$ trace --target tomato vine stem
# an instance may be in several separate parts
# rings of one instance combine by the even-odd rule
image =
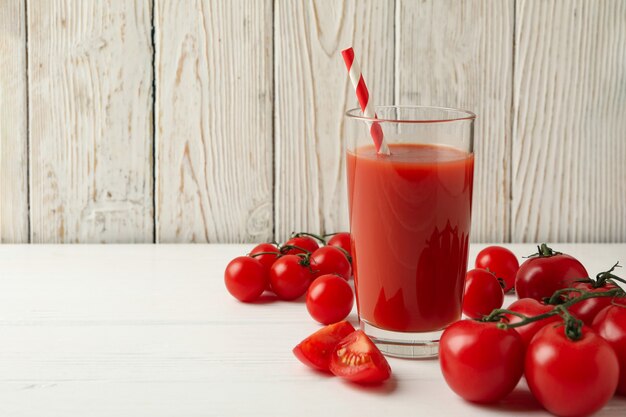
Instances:
[[[580,295],[555,306],[552,310],[545,313],[534,316],[529,316],[513,311],[506,309],[495,309],[487,316],[481,321],[492,322],[500,321],[497,326],[503,330],[525,326],[530,323],[542,320],[557,315],[563,318],[566,327],[565,332],[567,337],[574,341],[582,338],[582,321],[573,316],[567,309],[571,306],[591,298],[608,297],[625,297],[626,293],[623,289],[618,287],[604,292],[591,292],[583,289],[571,288],[567,288],[556,291],[550,299],[560,299],[564,293],[578,292]],[[522,320],[515,323],[502,322],[505,318],[505,314],[514,315]]]

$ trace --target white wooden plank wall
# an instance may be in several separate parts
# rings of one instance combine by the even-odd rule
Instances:
[[[622,0],[591,1],[581,0],[537,1],[517,0],[517,9],[514,96],[512,211],[512,240],[517,241],[574,241],[609,242],[626,240],[626,87],[626,2]]]
[[[152,80],[151,4],[147,1],[137,0],[130,1],[28,0],[28,54],[29,96],[31,236],[31,242],[149,242],[153,241]]]
[[[157,153],[157,237],[160,242],[238,242],[271,240],[273,235],[272,112],[272,0],[198,1],[155,0],[156,57],[157,113],[156,149]]]
[[[27,172],[28,166],[27,143],[27,110],[26,45],[26,25],[25,4],[17,1],[0,1],[0,8],[0,242],[17,243],[28,241],[28,197]]]
[[[345,47],[353,44],[376,103],[427,104],[464,107],[476,111],[476,168],[473,237],[474,241],[566,241],[599,242],[626,241],[626,25],[626,1],[512,0],[338,1],[240,0],[149,1],[7,0],[0,3],[0,242],[237,242],[282,239],[294,230],[330,232],[348,228],[342,137],[346,130],[342,111],[357,104],[339,53]]]

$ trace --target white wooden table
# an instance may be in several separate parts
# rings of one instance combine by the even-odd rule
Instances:
[[[317,327],[301,302],[271,302],[249,306],[236,301],[224,290],[222,272],[229,259],[247,252],[249,245],[73,246],[0,246],[0,416],[339,416],[449,416],[504,415],[545,415],[523,384],[500,405],[483,408],[463,401],[448,389],[440,374],[437,361],[389,359],[394,377],[380,388],[364,388],[308,370],[291,355],[291,348]],[[593,275],[618,260],[626,262],[626,245],[554,245],[580,258]],[[625,416],[626,398],[613,399],[598,416]],[[517,254],[532,254],[533,245],[510,245]],[[482,245],[472,246],[471,262]],[[356,324],[355,312],[349,318]]]

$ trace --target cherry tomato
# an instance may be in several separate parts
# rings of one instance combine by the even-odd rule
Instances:
[[[335,246],[340,248],[346,251],[350,257],[352,256],[351,247],[351,238],[350,233],[344,232],[340,232],[342,233],[337,233],[333,235],[327,242],[327,246]]]
[[[443,375],[447,383],[454,392],[466,400],[481,403],[490,403],[498,401],[510,393],[517,384],[523,374],[524,352],[524,347],[521,337],[512,329],[503,330],[498,328],[496,323],[471,320],[461,320],[447,327],[442,334],[440,341],[439,361]]]
[[[543,243],[540,248],[539,254],[528,259],[521,265],[517,273],[515,287],[518,298],[533,298],[540,301],[544,298],[552,296],[554,292],[560,289],[569,287],[575,280],[588,278],[588,273],[582,264],[574,258],[568,255],[553,251]]]
[[[351,267],[349,262],[344,253],[339,249],[333,246],[324,246],[312,253],[310,260],[312,269],[315,277],[330,274],[336,274],[348,280],[351,274]]]
[[[492,273],[482,269],[475,269],[468,272],[466,275],[463,300],[463,313],[470,318],[480,318],[490,314],[493,309],[499,308],[503,305],[504,295],[502,287],[496,277]]]
[[[261,255],[253,256],[253,258],[257,259],[264,267],[266,275],[269,277],[270,269],[272,265],[275,261],[280,255],[278,248],[274,245],[270,243],[261,243],[254,247],[249,254],[251,256],[260,253],[266,253]],[[269,278],[268,280],[268,288],[269,286]],[[272,254],[275,253],[276,255]]]
[[[331,357],[329,369],[335,375],[344,378],[353,382],[370,384],[382,382],[389,378],[391,373],[391,369],[386,359],[380,351],[364,332],[360,330],[356,330],[340,341],[335,348]]]
[[[267,286],[267,277],[263,265],[257,260],[253,258],[245,256],[241,256],[234,259],[227,265],[224,276],[225,285],[230,294],[242,302],[250,302],[259,298]]]
[[[314,369],[329,372],[329,366],[332,352],[337,344],[346,336],[355,331],[354,327],[349,322],[344,321],[326,326],[312,334],[297,345],[293,350],[294,355],[304,364]]]
[[[475,263],[475,268],[487,269],[504,281],[504,292],[506,292],[513,288],[515,284],[515,278],[519,267],[519,263],[515,254],[508,249],[500,246],[489,246],[478,253]]]
[[[550,311],[555,307],[531,298],[522,298],[512,303],[507,309],[524,315],[528,317],[536,316]],[[557,316],[551,316],[540,321],[532,322],[520,327],[514,328],[520,335],[523,341],[525,346],[528,346],[535,334],[545,326],[552,323],[560,322],[562,320]],[[506,322],[511,324],[519,322],[523,319],[514,315],[506,314],[504,316],[508,319]]]
[[[317,321],[323,324],[329,324],[337,322],[344,319],[351,312],[353,305],[353,293],[351,287],[343,278],[336,275],[328,274],[316,278],[311,284],[307,292],[306,303],[307,309],[311,316]]]
[[[315,239],[308,236],[297,236],[299,237],[294,237],[286,241],[282,246],[296,246],[303,249],[293,248],[289,249],[284,252],[286,254],[311,253],[318,249],[319,246]]]
[[[622,395],[626,395],[626,297],[615,298],[612,305],[608,306],[597,314],[593,322],[593,328],[597,333],[601,337],[611,345],[617,355],[620,371],[617,392]]]
[[[577,303],[568,308],[570,312],[583,321],[586,325],[591,326],[596,315],[602,310],[610,305],[613,297],[599,297],[595,298],[591,298]],[[618,287],[611,283],[606,283],[603,287],[594,288],[593,283],[585,282],[581,283],[573,284],[573,288],[585,290],[589,292],[598,293],[605,292]],[[572,292],[571,297],[575,297],[580,295],[580,293]]]
[[[607,342],[586,326],[582,328],[582,337],[574,342],[565,335],[564,326],[545,326],[535,336],[528,347],[525,362],[525,374],[530,390],[538,401],[550,412],[559,416],[584,416],[589,415],[601,409],[613,395],[617,385],[619,368],[616,354]]]
[[[280,299],[287,300],[292,300],[301,296],[306,292],[311,281],[311,273],[304,259],[296,255],[285,255],[274,262],[270,270],[270,285],[272,290]]]

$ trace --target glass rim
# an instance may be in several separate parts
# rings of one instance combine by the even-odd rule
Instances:
[[[386,105],[382,106],[374,106],[374,109],[391,109],[438,110],[449,112],[455,112],[460,116],[442,119],[401,119],[379,118],[362,116],[360,107],[351,108],[345,112],[346,116],[352,119],[361,120],[368,122],[389,123],[419,123],[423,124],[432,123],[441,123],[462,121],[473,120],[477,118],[476,114],[468,110],[458,108],[437,106],[413,105]]]

